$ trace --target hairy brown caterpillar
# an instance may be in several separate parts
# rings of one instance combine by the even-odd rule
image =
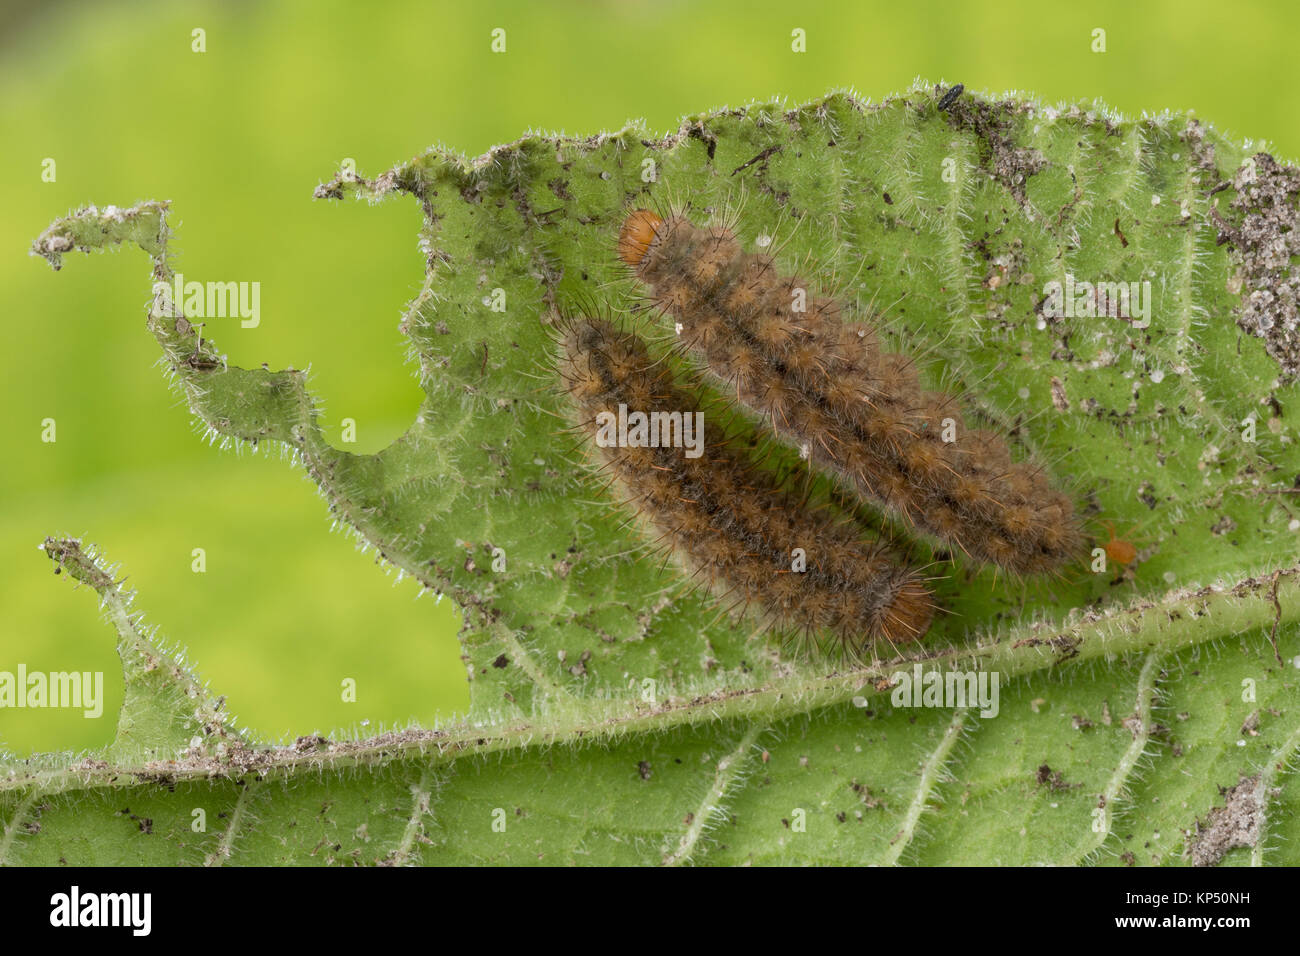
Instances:
[[[658,540],[722,600],[763,612],[769,625],[810,636],[827,630],[855,657],[875,639],[895,643],[917,640],[927,631],[934,609],[931,592],[918,571],[905,566],[879,541],[861,540],[865,530],[783,492],[775,476],[720,439],[680,448],[665,423],[699,421],[700,402],[677,385],[669,368],[650,354],[642,339],[601,319],[579,318],[564,322],[558,369],[576,411],[577,429],[590,440],[616,494],[639,515]],[[616,430],[621,440],[609,441]]]
[[[845,323],[836,300],[814,295],[804,280],[780,274],[771,255],[744,252],[732,231],[722,226],[698,227],[677,213],[665,217],[641,208],[627,216],[618,239],[619,255],[649,288],[652,303],[675,320],[680,341],[735,393],[741,403],[765,416],[775,433],[798,446],[803,456],[842,475],[862,494],[921,532],[928,533],[973,558],[1019,574],[1057,571],[1082,552],[1083,538],[1070,498],[1052,488],[1041,469],[1029,463],[1013,463],[1007,443],[994,432],[966,430],[955,397],[923,389],[910,358],[883,350],[872,327]]]

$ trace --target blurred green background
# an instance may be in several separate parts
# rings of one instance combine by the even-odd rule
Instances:
[[[345,416],[357,421],[359,452],[378,450],[405,430],[421,400],[396,324],[422,278],[417,205],[401,198],[376,207],[311,201],[311,189],[349,156],[370,176],[438,142],[472,156],[535,128],[588,134],[640,116],[655,131],[671,130],[683,114],[777,95],[801,102],[845,85],[877,100],[922,78],[989,92],[1028,89],[1046,101],[1102,99],[1125,113],[1189,108],[1229,133],[1266,140],[1282,158],[1300,155],[1294,47],[1300,8],[1286,3],[1124,2],[1098,3],[651,2],[169,2],[0,4],[0,313],[5,318],[0,364],[4,464],[0,476],[0,670],[103,670],[108,685],[104,717],[86,721],[78,711],[0,710],[0,745],[18,753],[99,746],[111,739],[122,692],[114,639],[89,592],[74,593],[35,546],[49,533],[82,534],[123,566],[149,620],[190,655],[244,725],[269,738],[445,719],[468,706],[454,610],[398,585],[329,524],[322,498],[275,454],[239,455],[207,447],[155,365],[160,351],[144,327],[148,261],[137,249],[89,258],[74,253],[58,277],[26,250],[50,221],[85,203],[126,205],[145,198],[171,199],[178,269],[189,278],[261,282],[262,322],[255,330],[218,318],[207,329],[234,364],[310,367],[333,441]],[[507,30],[507,53],[490,52],[490,32]],[[358,702],[339,699],[344,677],[357,680]],[[57,420],[57,443],[39,440],[44,418]],[[807,53],[790,51],[795,27],[807,31]],[[195,547],[207,551],[207,573],[190,571]],[[41,182],[42,160],[57,161],[57,182]],[[206,53],[190,51],[195,27],[206,30]],[[1106,30],[1106,53],[1091,52],[1096,28]]]

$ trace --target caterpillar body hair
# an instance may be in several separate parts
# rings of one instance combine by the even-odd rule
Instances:
[[[814,295],[807,281],[781,273],[771,255],[744,252],[732,229],[720,225],[697,226],[682,215],[638,209],[625,218],[618,241],[619,256],[647,287],[653,305],[674,319],[680,342],[747,407],[766,418],[774,432],[813,463],[839,474],[852,487],[912,528],[936,538],[970,558],[1019,574],[1057,572],[1081,554],[1084,540],[1070,497],[1052,488],[1042,470],[1029,462],[1013,463],[1006,440],[991,431],[966,429],[955,397],[923,388],[911,358],[883,349],[872,326],[844,322],[841,306],[832,298]]]
[[[640,338],[598,318],[563,319],[558,370],[574,409],[576,429],[587,438],[616,495],[637,513],[647,530],[719,598],[757,610],[776,629],[812,636],[829,631],[854,658],[878,640],[894,644],[917,640],[927,632],[935,606],[925,579],[877,540],[863,540],[864,529],[787,493],[773,475],[723,439],[703,442],[695,458],[669,443],[602,442],[599,430],[623,409],[685,417],[701,411],[698,399],[678,385],[669,367],[653,356]]]

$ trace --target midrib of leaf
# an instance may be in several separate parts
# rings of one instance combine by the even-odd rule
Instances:
[[[444,729],[414,729],[356,741],[334,742],[326,752],[301,753],[290,748],[231,747],[226,757],[206,756],[137,765],[85,765],[22,772],[14,766],[0,784],[0,792],[33,789],[45,793],[134,786],[143,780],[185,781],[251,774],[260,777],[385,764],[414,757],[438,764],[463,755],[593,741],[693,724],[737,719],[769,723],[789,716],[888,692],[890,675],[920,665],[923,671],[994,670],[1007,678],[1029,674],[1069,662],[1069,667],[1141,653],[1167,653],[1227,635],[1266,631],[1274,625],[1300,621],[1300,567],[1220,587],[1205,587],[1100,613],[1061,627],[1042,624],[1017,627],[996,638],[941,650],[916,658],[900,657],[824,677],[775,680],[763,686],[717,690],[693,696],[686,690],[661,704],[638,706],[622,700],[555,706],[541,719],[489,727],[459,725]],[[105,602],[126,603],[119,586],[79,550],[52,548],[48,552],[76,577],[102,592]],[[138,622],[127,619],[132,641],[149,648],[149,639],[138,632]]]

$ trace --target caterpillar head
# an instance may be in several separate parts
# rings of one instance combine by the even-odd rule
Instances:
[[[656,235],[656,231],[663,222],[662,217],[650,210],[642,208],[634,211],[626,218],[621,228],[618,243],[619,256],[628,266],[636,267],[644,257]]]

